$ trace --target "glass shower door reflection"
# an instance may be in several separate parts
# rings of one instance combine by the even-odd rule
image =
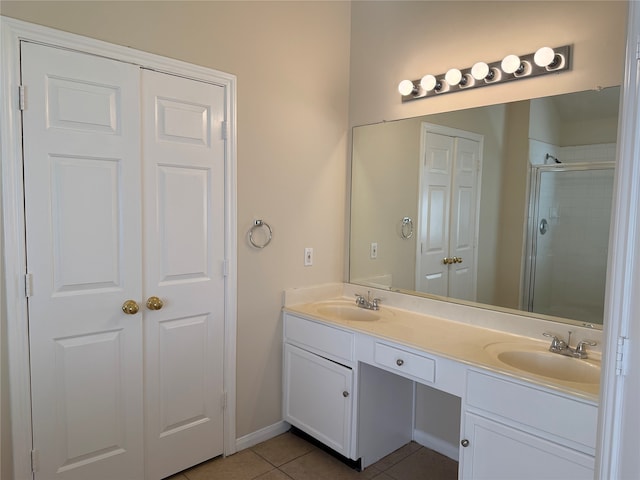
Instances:
[[[532,189],[534,205],[534,217],[530,241],[533,245],[530,269],[529,310],[538,313],[579,320],[587,323],[602,324],[603,318],[609,230],[613,189],[614,170],[612,166],[583,165],[577,166],[560,165],[535,168],[536,187]]]

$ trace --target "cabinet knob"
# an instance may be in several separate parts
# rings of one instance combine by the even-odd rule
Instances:
[[[343,391],[343,397],[345,397],[345,398],[349,396],[349,392],[347,391]]]
[[[469,441],[468,439],[465,439],[461,440],[461,444],[464,448],[465,447],[469,446]]]
[[[402,366],[404,364],[404,360],[402,359],[397,359],[396,363],[398,367],[399,366]]]

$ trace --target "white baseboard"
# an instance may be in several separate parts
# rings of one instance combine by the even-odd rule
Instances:
[[[415,442],[450,458],[456,461],[459,461],[459,449],[457,444],[452,444],[423,431],[415,429],[413,433],[414,439]]]
[[[240,451],[246,449],[284,433],[289,430],[291,426],[287,422],[281,421],[236,439],[236,451]]]

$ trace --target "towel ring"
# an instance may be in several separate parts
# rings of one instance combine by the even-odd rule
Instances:
[[[271,242],[272,238],[272,229],[267,223],[260,219],[254,221],[254,224],[249,231],[249,235],[248,233],[250,243],[256,248],[261,249],[267,246]],[[261,244],[254,241],[253,236],[254,232],[258,229],[264,227],[268,230],[268,235],[265,241]]]
[[[414,230],[413,226],[413,222],[411,218],[409,217],[404,217],[402,220],[401,234],[402,238],[406,239],[410,239],[413,235]],[[408,228],[408,232],[407,234],[407,230]]]

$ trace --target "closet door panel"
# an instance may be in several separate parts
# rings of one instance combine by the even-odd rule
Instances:
[[[145,259],[144,282],[145,298],[157,297],[163,302],[160,309],[145,308],[145,358],[147,479],[162,478],[223,453],[223,430],[224,266],[224,142],[222,133],[224,114],[224,91],[222,87],[155,72],[143,70],[143,150],[145,238],[144,245]]]
[[[478,229],[477,221],[478,197],[478,175],[480,163],[480,149],[479,142],[464,138],[456,138],[455,159],[455,167],[452,179],[451,231],[449,252],[451,257],[456,257],[458,261],[452,264],[450,269],[449,296],[459,299],[476,301],[476,240]]]
[[[419,205],[420,217],[418,222],[419,226],[420,249],[416,285],[418,291],[440,295],[447,295],[449,276],[448,266],[443,260],[448,255],[449,245],[449,219],[450,211],[451,179],[454,157],[454,146],[452,138],[442,135],[428,133],[421,169],[421,188]]]
[[[139,478],[143,477],[142,399],[142,315],[126,315],[122,309],[123,301],[141,299],[141,256],[139,130],[139,69],[132,65],[41,45],[22,43],[22,75],[28,104],[23,114],[25,203],[28,270],[30,274],[29,323],[32,405],[33,447],[40,461],[35,479],[89,479]]]

